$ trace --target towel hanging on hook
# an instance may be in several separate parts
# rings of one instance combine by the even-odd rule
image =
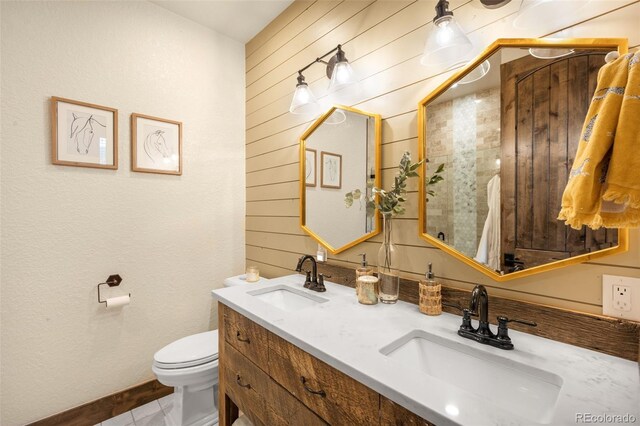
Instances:
[[[640,52],[623,55],[603,66],[598,73],[598,83],[589,108],[582,131],[578,149],[562,199],[562,209],[557,217],[573,228],[579,230],[584,224],[593,229],[604,227],[613,228],[636,227],[640,226],[640,174],[636,171],[640,169],[640,119]]]

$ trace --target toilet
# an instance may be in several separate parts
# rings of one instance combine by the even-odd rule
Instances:
[[[218,424],[218,330],[214,330],[184,337],[169,344],[155,353],[152,369],[159,382],[167,386],[174,387],[173,404],[166,418],[171,426],[214,426]],[[247,285],[244,274],[224,279],[224,287],[230,287],[241,285]],[[268,281],[264,278],[260,278],[260,283]]]

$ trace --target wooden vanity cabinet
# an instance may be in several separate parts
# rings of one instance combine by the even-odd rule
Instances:
[[[432,425],[430,423],[292,344],[267,330],[230,308],[219,303],[219,331],[224,338],[219,340],[219,360],[220,426],[230,426],[237,417],[239,409],[256,425],[302,425],[306,426],[327,425]]]

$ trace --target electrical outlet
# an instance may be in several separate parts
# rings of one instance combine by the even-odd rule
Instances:
[[[613,285],[613,297],[612,301],[615,309],[627,312],[631,312],[631,290],[629,287],[621,285]]]
[[[640,321],[640,279],[628,277],[607,275],[603,275],[602,290],[603,288],[603,314],[609,316],[631,320]]]

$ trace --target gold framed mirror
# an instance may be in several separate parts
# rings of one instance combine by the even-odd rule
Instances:
[[[380,219],[377,212],[367,208],[366,197],[370,196],[372,186],[380,186],[381,174],[381,119],[379,115],[344,106],[334,106],[318,118],[300,137],[300,224],[304,231],[333,254],[342,252],[380,233]],[[359,190],[362,196],[350,206],[345,205],[345,194]]]
[[[426,160],[421,168],[421,184],[419,188],[419,233],[423,239],[497,281],[506,281],[625,251],[628,247],[628,229],[573,230],[557,218],[562,197],[578,146],[585,117],[596,86],[598,72],[609,52],[628,53],[628,39],[608,38],[591,39],[498,39],[473,61],[448,79],[418,104],[419,157]],[[444,163],[443,178],[429,181]]]

